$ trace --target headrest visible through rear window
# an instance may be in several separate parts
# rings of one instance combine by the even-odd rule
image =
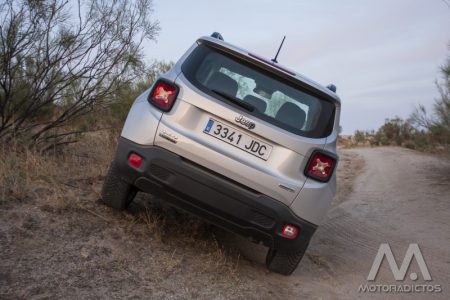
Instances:
[[[211,90],[215,90],[220,91],[232,96],[236,96],[237,91],[238,89],[238,85],[236,81],[230,77],[222,73],[218,72],[215,72],[211,77],[208,82],[207,87]]]
[[[286,102],[286,103],[282,105],[276,115],[276,119],[296,129],[300,130],[303,128],[305,121],[306,117],[306,113],[298,106],[292,103],[288,102]]]
[[[258,110],[263,113],[265,112],[267,105],[267,103],[263,100],[251,95],[246,95],[243,100],[248,103],[252,105]]]

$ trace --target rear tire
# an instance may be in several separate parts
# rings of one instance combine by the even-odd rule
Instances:
[[[133,200],[137,192],[137,190],[133,185],[128,183],[121,178],[116,165],[114,162],[112,162],[103,184],[101,196],[104,203],[109,206],[117,210],[122,210],[126,209]]]
[[[298,251],[294,251],[278,250],[271,248],[269,250],[266,258],[266,262],[267,268],[271,271],[284,275],[291,275],[297,267],[304,255],[307,247],[307,245],[303,247]]]

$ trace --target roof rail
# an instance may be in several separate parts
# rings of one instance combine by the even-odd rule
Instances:
[[[334,84],[330,84],[326,86],[328,87],[327,88],[333,92],[336,93],[337,88]]]
[[[218,32],[215,32],[211,34],[211,37],[216,38],[223,41],[224,40],[222,35]]]

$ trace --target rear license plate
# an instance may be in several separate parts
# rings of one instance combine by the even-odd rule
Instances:
[[[254,138],[242,132],[213,119],[209,119],[209,120],[203,132],[214,137],[222,141],[232,145],[244,151],[260,158],[264,160],[267,160],[272,150],[272,146],[260,140]]]

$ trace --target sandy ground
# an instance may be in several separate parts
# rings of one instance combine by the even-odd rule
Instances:
[[[189,299],[295,299],[425,298],[450,299],[450,164],[438,158],[399,148],[362,148],[341,151],[341,162],[338,169],[339,191],[324,225],[319,228],[312,240],[306,255],[293,275],[288,277],[268,272],[263,264],[267,249],[168,208],[149,202],[147,197],[141,196],[127,212],[115,212],[101,204],[97,199],[103,178],[87,178],[81,181],[67,182],[74,190],[65,203],[42,203],[40,199],[46,190],[36,190],[33,195],[20,199],[3,199],[0,203],[0,299],[108,298]],[[418,243],[425,259],[433,280],[430,284],[441,285],[443,292],[436,294],[399,294],[359,293],[358,286],[364,284],[380,243],[389,243],[399,265],[410,243]],[[374,284],[399,284],[394,279],[385,261]],[[408,278],[400,284],[425,284],[414,261],[408,273],[417,272],[419,279],[414,282]]]

